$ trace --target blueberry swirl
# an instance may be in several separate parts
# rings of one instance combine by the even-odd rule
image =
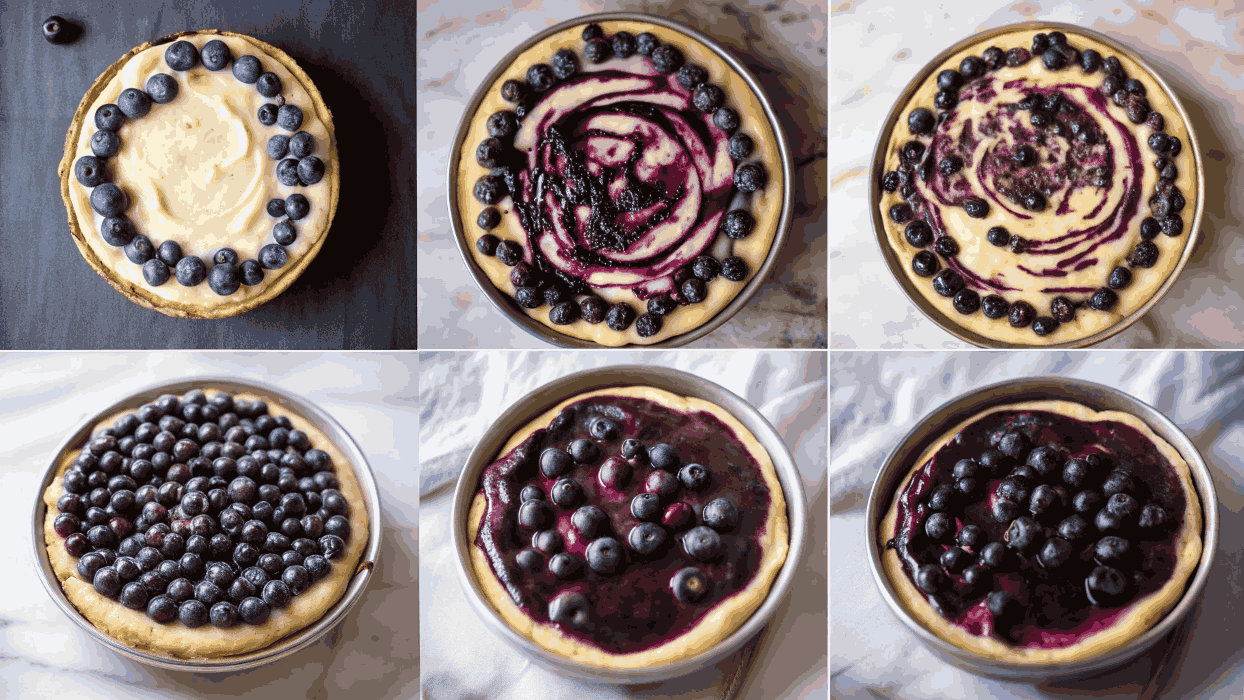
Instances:
[[[905,271],[926,298],[956,322],[986,338],[1023,345],[1071,342],[1107,330],[1149,300],[1177,265],[1185,241],[1196,183],[1191,141],[1176,105],[1138,63],[1087,37],[1015,31],[992,39],[1001,46],[974,46],[956,55],[913,96],[889,139],[887,169],[881,179],[882,211],[891,247],[909,262]]]

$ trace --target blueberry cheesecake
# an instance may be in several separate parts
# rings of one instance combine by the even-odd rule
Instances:
[[[336,209],[339,183],[335,134],[331,115],[311,80],[287,54],[257,39],[227,32],[210,30],[182,33],[137,46],[102,73],[83,98],[71,124],[59,172],[73,240],[91,267],[131,301],[174,317],[219,318],[245,312],[283,292],[311,262],[323,244]]]
[[[355,470],[339,448],[311,423],[284,408],[279,399],[249,393],[231,394],[204,387],[179,396],[165,395],[101,419],[89,436],[60,455],[56,475],[42,496],[47,509],[43,532],[49,560],[68,598],[97,629],[137,650],[176,658],[219,658],[263,649],[317,621],[341,596],[352,577],[368,538],[370,524]]]
[[[473,572],[488,602],[513,629],[543,648],[583,664],[606,669],[636,669],[671,663],[706,651],[737,629],[761,605],[788,552],[789,536],[784,496],[769,454],[737,419],[714,404],[643,385],[592,391],[564,401],[517,432],[482,473],[466,524]]]
[[[901,483],[879,531],[885,570],[907,612],[940,637],[961,648],[999,661],[1048,664],[1084,659],[1120,647],[1150,629],[1176,605],[1200,559],[1202,514],[1188,465],[1176,450],[1134,415],[1115,411],[1100,412],[1067,401],[1038,401],[991,408],[959,424],[925,451]]]
[[[685,33],[644,21],[607,21],[566,28],[522,52],[485,91],[457,155],[457,212],[474,262],[524,313],[564,335],[609,346],[655,343],[689,331],[709,321],[739,293],[767,258],[781,215],[784,183],[778,142],[759,99],[742,76],[706,46]]]
[[[1192,139],[1174,98],[1130,55],[1077,32],[1010,31],[975,43],[949,58],[911,95],[886,141],[884,170],[879,175],[880,211],[889,246],[918,292],[954,323],[993,342],[1024,345],[1071,343],[1106,331],[1149,302],[1180,264],[1197,209],[1198,174]]]

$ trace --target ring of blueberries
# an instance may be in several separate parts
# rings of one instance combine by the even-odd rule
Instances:
[[[733,282],[744,282],[750,271],[746,260],[736,255],[719,260],[706,252],[674,275],[681,302],[665,294],[649,298],[643,313],[624,301],[610,305],[580,280],[554,271],[538,254],[536,268],[523,263],[523,245],[486,233],[477,240],[477,251],[515,269],[510,278],[516,288],[515,300],[524,310],[550,306],[549,321],[556,325],[567,325],[581,319],[591,324],[605,323],[612,330],[623,333],[634,323],[639,336],[649,338],[661,332],[664,317],[682,305],[698,303],[707,299],[707,284],[719,276]],[[502,98],[516,105],[515,111],[498,111],[487,119],[488,137],[479,144],[476,153],[477,163],[493,172],[479,177],[472,192],[483,207],[476,224],[486,232],[500,225],[501,213],[493,206],[513,190],[517,181],[509,165],[517,159],[511,141],[538,96],[579,71],[579,58],[570,48],[556,51],[549,65],[536,63],[528,70],[526,82],[507,79],[500,88]],[[661,42],[648,31],[636,36],[622,30],[607,40],[600,25],[590,24],[583,30],[584,56],[595,65],[615,56],[625,59],[637,53],[648,58],[661,74],[675,73],[679,83],[692,92],[692,105],[700,111],[713,114],[713,123],[725,132],[735,132],[741,123],[737,111],[724,106],[725,92],[708,82],[706,69],[686,62],[678,48]],[[750,211],[733,208],[722,220],[717,231],[735,241],[751,235],[756,222]],[[735,168],[735,187],[742,194],[761,190],[767,181],[767,173],[761,164],[744,163]],[[755,144],[747,134],[737,131],[728,139],[728,152],[736,162],[751,156]],[[609,202],[612,198],[599,183],[587,180],[585,186],[604,194],[591,200]],[[581,302],[575,295],[587,295]],[[633,195],[628,189],[621,197]]]
[[[182,286],[195,287],[206,280],[212,291],[221,296],[231,295],[241,287],[262,284],[266,270],[277,270],[288,262],[286,247],[293,244],[298,234],[293,223],[309,215],[311,203],[303,193],[294,193],[283,199],[275,198],[268,201],[267,212],[271,217],[285,217],[271,230],[274,241],[261,247],[255,259],[240,260],[236,251],[226,247],[215,252],[206,263],[200,256],[184,255],[178,242],[170,240],[157,244],[148,236],[140,233],[125,213],[130,204],[124,191],[110,180],[106,169],[107,159],[116,155],[122,143],[117,131],[128,120],[139,120],[150,112],[153,104],[166,104],[176,98],[180,86],[174,76],[157,72],[148,79],[144,89],[125,88],[115,104],[101,105],[93,115],[97,130],[89,141],[93,155],[79,157],[75,164],[75,176],[83,186],[91,189],[90,202],[94,211],[104,218],[100,228],[105,243],[122,249],[129,261],[141,266],[145,281],[154,288],[165,284],[172,275]],[[276,99],[258,109],[259,123],[296,134],[271,136],[267,144],[267,154],[276,161],[275,178],[286,186],[309,186],[317,183],[325,176],[325,162],[313,154],[317,147],[313,135],[299,130],[303,122],[303,111],[282,97],[282,81],[275,73],[265,72],[259,60],[249,54],[234,59],[228,46],[218,39],[207,42],[201,52],[191,43],[183,40],[172,43],[165,52],[165,62],[174,72],[186,72],[200,63],[210,71],[220,71],[232,62],[234,78],[245,84],[252,84],[262,96]]]
[[[1028,614],[1058,616],[1057,608],[1041,609],[1043,603],[1016,596],[1011,590],[996,585],[994,573],[1019,572],[1034,586],[1049,588],[1049,580],[1080,588],[1092,607],[1112,608],[1124,605],[1138,594],[1136,582],[1151,574],[1143,570],[1141,541],[1161,540],[1179,519],[1147,496],[1145,483],[1130,473],[1126,456],[1112,466],[1103,452],[1073,458],[1056,444],[1035,445],[1022,430],[1002,430],[979,456],[957,460],[950,472],[934,476],[923,501],[924,511],[911,537],[937,546],[913,548],[893,541],[888,546],[904,547],[913,559],[912,581],[943,617],[953,618],[983,600],[995,619],[995,628],[1004,633]],[[1005,528],[1001,540],[991,541],[986,528]],[[992,493],[987,492],[988,484],[1005,474]]]
[[[1112,269],[1101,286],[1084,299],[1054,298],[1050,316],[1037,316],[1034,307],[1024,300],[1011,304],[999,294],[980,295],[952,268],[943,269],[937,257],[925,249],[915,253],[911,265],[916,275],[931,278],[935,292],[951,299],[955,310],[967,316],[979,310],[989,319],[1005,319],[1015,328],[1030,327],[1039,336],[1047,336],[1074,319],[1079,308],[1110,312],[1118,303],[1118,292],[1131,284],[1134,268],[1153,268],[1160,254],[1153,241],[1160,233],[1173,238],[1181,235],[1185,226],[1180,214],[1188,203],[1174,183],[1179,171],[1173,159],[1183,151],[1181,139],[1164,133],[1165,117],[1150,107],[1144,83],[1128,76],[1117,56],[1102,57],[1094,48],[1080,51],[1069,45],[1062,31],[1035,34],[1030,49],[989,47],[983,57],[970,56],[962,60],[958,71],[945,69],[936,76],[939,90],[934,99],[937,116],[927,108],[917,107],[908,114],[908,129],[914,137],[930,135],[958,104],[959,90],[966,84],[1004,67],[1019,67],[1039,56],[1045,69],[1058,72],[1077,64],[1083,74],[1104,73],[1099,90],[1117,106],[1124,108],[1130,122],[1156,130],[1147,141],[1159,179],[1148,205],[1151,214],[1139,223],[1139,240],[1122,265]],[[947,261],[958,253],[958,244],[944,231],[939,236],[917,212],[925,204],[915,188],[915,178],[935,166],[948,177],[964,167],[959,158],[945,158],[936,165],[922,142],[914,139],[901,147],[899,169],[886,172],[879,183],[884,193],[898,192],[906,202],[892,206],[887,213],[895,224],[906,224],[904,239],[916,249],[930,246]],[[1066,117],[1077,114],[1077,106],[1058,92],[1031,92],[1013,108],[1031,112],[1030,122],[1034,127],[1090,143],[1097,137],[1096,127]],[[997,225],[986,233],[988,243],[1022,255],[1027,241]],[[1045,194],[1035,190],[1025,193],[1020,204],[1030,211],[1043,211],[1047,204]],[[984,218],[989,213],[988,201],[976,198],[964,202],[965,213],[974,218]],[[1020,166],[1036,164],[1036,153],[1030,146],[1018,147],[1012,159]],[[1092,186],[1104,187],[1112,174],[1103,166],[1090,173]]]
[[[350,512],[329,454],[314,447],[308,434],[294,428],[288,417],[269,415],[267,402],[238,399],[224,392],[208,396],[197,388],[181,396],[163,395],[96,431],[62,477],[65,493],[59,498],[53,527],[76,564],[77,573],[103,595],[164,625],[178,619],[188,627],[265,624],[273,610],[281,608],[331,572],[333,561],[343,557],[350,534]]]

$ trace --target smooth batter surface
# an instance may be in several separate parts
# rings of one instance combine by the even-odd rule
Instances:
[[[335,211],[339,181],[335,138],[330,114],[309,79],[286,54],[249,36],[201,33],[178,37],[200,48],[216,38],[228,45],[234,60],[246,54],[259,58],[265,72],[273,72],[281,79],[282,89],[278,98],[264,98],[254,87],[233,77],[232,64],[213,72],[199,63],[188,71],[174,71],[164,62],[168,43],[142,48],[106,71],[87,94],[70,131],[66,180],[72,225],[79,227],[84,255],[115,287],[172,316],[219,317],[242,312],[281,292],[319,251]],[[106,161],[111,180],[129,196],[127,215],[139,233],[148,236],[156,247],[165,240],[177,241],[185,255],[199,255],[210,269],[212,253],[226,246],[236,251],[241,260],[254,259],[262,246],[273,243],[272,227],[284,218],[267,215],[267,201],[300,192],[310,200],[310,214],[293,223],[298,238],[285,248],[290,260],[279,270],[266,270],[262,284],[241,287],[231,295],[219,296],[205,282],[185,288],[173,278],[154,288],[143,277],[142,268],[127,259],[122,247],[109,246],[99,233],[103,218],[90,207],[90,192],[73,176],[73,162],[91,154],[90,139],[97,131],[93,117],[98,106],[114,103],[125,88],[143,89],[150,75],[165,72],[178,82],[178,94],[169,104],[153,104],[149,114],[137,120],[127,119],[117,131],[122,143],[119,153]],[[304,120],[300,128],[315,137],[314,155],[326,163],[325,177],[312,186],[285,186],[275,178],[277,161],[267,157],[266,141],[275,134],[294,135],[276,126],[263,126],[256,115],[262,104],[280,104],[280,98],[303,109]]]
[[[687,35],[659,26],[633,21],[598,22],[607,37],[619,31],[654,34],[661,42],[675,45],[689,62],[706,68],[710,82],[725,91],[725,106],[740,113],[739,132],[749,134],[756,146],[746,162],[762,163],[769,177],[765,187],[751,195],[750,206],[745,207],[757,221],[754,231],[744,240],[732,240],[720,234],[705,252],[721,260],[733,254],[747,261],[749,276],[740,282],[732,282],[720,276],[707,284],[707,298],[701,303],[680,306],[664,318],[661,332],[646,338],[640,336],[633,323],[625,332],[612,331],[605,323],[591,324],[581,319],[563,326],[553,324],[547,319],[552,308],[546,304],[534,310],[522,309],[527,314],[560,333],[608,346],[656,343],[691,330],[710,320],[745,287],[768,255],[781,214],[782,193],[785,185],[776,139],[759,100],[742,78],[710,50]],[[512,299],[517,289],[510,280],[511,269],[492,256],[479,254],[475,242],[486,233],[520,243],[529,256],[530,243],[512,208],[512,199],[508,195],[495,205],[502,215],[500,226],[487,232],[475,223],[484,206],[473,197],[472,190],[477,179],[489,172],[474,159],[477,145],[489,136],[485,124],[491,114],[516,107],[500,98],[500,87],[507,79],[525,81],[527,69],[536,63],[548,63],[556,51],[565,47],[578,53],[581,71],[620,68],[632,62],[649,61],[638,54],[625,61],[613,58],[596,67],[583,57],[582,24],[550,36],[520,54],[486,92],[475,114],[467,116],[472,121],[458,156],[457,206],[472,257],[493,284]],[[627,302],[635,308],[637,315],[645,313],[645,303],[626,287],[603,287],[593,290],[609,303]]]
[[[350,536],[342,557],[333,561],[330,574],[294,597],[284,609],[273,609],[267,622],[257,626],[240,623],[225,630],[209,623],[197,628],[188,628],[179,619],[166,624],[158,624],[142,610],[132,610],[98,593],[92,583],[82,579],[76,568],[78,560],[66,551],[63,539],[54,530],[58,499],[65,493],[62,477],[78,456],[82,445],[75,445],[62,454],[55,478],[42,496],[47,508],[44,527],[44,537],[50,561],[69,599],[88,620],[103,632],[130,646],[146,652],[181,658],[217,658],[259,650],[317,621],[341,596],[352,578],[369,536],[368,512],[354,469],[341,451],[324,434],[303,418],[284,409],[277,398],[246,392],[232,394],[237,398],[266,401],[272,416],[287,416],[295,428],[308,434],[313,448],[324,450],[331,458],[342,493],[349,505]],[[100,418],[97,428],[109,427],[122,415],[138,408],[143,402],[137,401],[125,410]],[[219,391],[210,387],[201,387],[209,396]]]
[[[699,399],[679,396],[653,387],[633,386],[598,390],[578,395],[559,404],[517,432],[497,454],[504,455],[524,441],[535,431],[548,426],[566,406],[594,396],[620,396],[642,398],[679,412],[707,412],[728,426],[748,450],[759,466],[770,495],[766,526],[757,543],[764,550],[759,570],[745,588],[715,606],[685,633],[657,646],[629,654],[613,654],[565,635],[554,624],[537,622],[517,606],[493,573],[486,553],[474,543],[487,509],[486,497],[476,494],[466,523],[471,549],[472,570],[489,603],[513,629],[545,649],[587,665],[612,669],[646,668],[675,662],[705,652],[740,627],[764,601],[789,549],[789,528],[783,491],[768,453],[744,425],[720,407]]]
[[[1078,403],[1052,400],[1028,402],[992,408],[977,414],[949,430],[923,453],[897,487],[891,505],[876,534],[882,544],[893,538],[898,518],[899,498],[930,459],[964,429],[991,413],[1023,411],[1046,411],[1083,422],[1114,421],[1131,427],[1143,434],[1173,467],[1185,494],[1185,508],[1182,527],[1175,539],[1177,554],[1175,569],[1167,583],[1152,595],[1131,600],[1112,623],[1100,630],[1082,637],[1076,644],[1060,648],[1015,647],[995,637],[977,636],[954,624],[935,611],[904,570],[901,558],[891,547],[884,550],[883,565],[900,601],[910,614],[941,638],[960,648],[1000,661],[1039,664],[1067,662],[1090,657],[1124,645],[1152,627],[1178,603],[1201,555],[1201,508],[1187,463],[1177,451],[1137,417],[1118,411],[1095,411]]]
[[[1119,201],[1131,176],[1123,134],[1110,120],[1095,117],[1113,152],[1113,182],[1104,206],[1093,188],[1080,188],[1063,212],[1054,198],[1045,212],[1031,213],[1012,205],[1010,211],[985,195],[992,188],[974,168],[980,157],[1008,137],[982,140],[975,152],[977,157],[964,168],[974,196],[991,200],[990,215],[981,219],[970,218],[961,206],[938,206],[945,229],[960,246],[955,263],[970,274],[997,285],[973,284],[967,273],[968,286],[982,295],[999,294],[1011,303],[1022,300],[1034,305],[1038,316],[1051,316],[1050,303],[1058,295],[1081,301],[1103,286],[1115,266],[1127,266],[1125,260],[1140,239],[1139,224],[1149,213],[1147,203],[1159,178],[1146,140],[1155,130],[1144,124],[1132,125],[1123,109],[1097,90],[1106,74],[1103,68],[1086,75],[1076,63],[1056,72],[1046,69],[1037,55],[1024,65],[985,73],[1000,89],[993,100],[961,102],[953,111],[958,123],[977,123],[1000,104],[1014,104],[1024,97],[1019,87],[1060,87],[1067,96],[1083,103],[1087,91],[1105,97],[1107,113],[1133,135],[1143,164],[1139,208],[1127,223],[1127,234],[1113,240],[1091,240],[1094,247],[1074,264],[1056,268],[1056,262],[1089,250],[1088,242],[1055,255],[1017,254],[987,242],[986,231],[997,225],[1034,242],[1048,241],[1104,223]],[[1176,268],[1192,230],[1198,184],[1191,138],[1171,98],[1139,63],[1129,56],[1086,36],[1066,31],[1068,44],[1081,51],[1090,48],[1119,59],[1129,77],[1143,81],[1150,106],[1165,118],[1164,132],[1181,139],[1183,151],[1172,159],[1180,172],[1174,183],[1188,201],[1182,215],[1185,231],[1175,238],[1160,234],[1152,240],[1160,252],[1154,268],[1133,267],[1130,286],[1118,291],[1118,304],[1109,312],[1080,307],[1073,320],[1047,336],[1038,336],[1030,326],[1014,329],[1005,318],[989,319],[980,311],[966,315],[956,311],[950,298],[935,293],[930,278],[917,276],[910,265],[917,250],[904,239],[904,225],[893,222],[887,214],[891,206],[905,202],[898,192],[882,194],[880,208],[889,244],[898,257],[904,272],[924,297],[954,322],[987,338],[1013,344],[1046,345],[1074,341],[1108,329],[1145,304]],[[899,149],[914,138],[907,127],[907,115],[918,106],[938,114],[932,102],[938,90],[936,78],[941,69],[958,69],[963,57],[980,55],[987,47],[1030,49],[1035,29],[1003,34],[971,45],[937,66],[904,107],[886,145],[885,171],[896,170],[900,163]],[[936,194],[917,176],[917,188],[924,198],[937,202]],[[1053,268],[1066,275],[1055,277],[1031,275],[1020,267],[1039,272]],[[1063,250],[1065,242],[1045,246],[1050,251]],[[1056,137],[1066,147],[1070,137]],[[948,261],[939,255],[942,270]]]

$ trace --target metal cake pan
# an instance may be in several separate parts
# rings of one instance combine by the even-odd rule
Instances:
[[[470,454],[456,485],[451,517],[459,580],[469,601],[487,627],[538,664],[558,674],[582,680],[614,684],[654,682],[688,674],[714,665],[735,651],[767,625],[789,592],[792,582],[803,562],[807,525],[805,497],[799,472],[780,434],[754,407],[728,390],[703,378],[670,368],[641,365],[619,365],[576,372],[539,387],[516,402],[492,423]],[[788,556],[761,606],[739,628],[702,654],[670,664],[634,670],[609,670],[581,664],[547,650],[514,631],[484,598],[470,562],[470,542],[467,536],[467,518],[481,473],[494,459],[507,440],[519,429],[562,401],[591,390],[628,385],[646,385],[715,403],[745,425],[770,454],[786,498],[790,537]]]
[[[1086,381],[1055,377],[1019,378],[982,387],[943,404],[920,420],[900,441],[887,458],[874,483],[868,500],[866,521],[871,541],[867,549],[872,575],[891,612],[943,661],[969,672],[1010,681],[1033,682],[1084,677],[1124,664],[1149,650],[1192,615],[1203,592],[1216,554],[1219,525],[1218,499],[1210,471],[1190,439],[1172,421],[1155,408],[1117,389]],[[1075,401],[1096,410],[1118,410],[1141,418],[1156,434],[1173,446],[1188,463],[1203,512],[1201,559],[1177,605],[1151,628],[1121,647],[1074,662],[1054,664],[1025,664],[1000,662],[956,647],[924,627],[903,607],[881,561],[885,545],[876,535],[900,484],[921,454],[947,431],[976,414],[996,406],[1046,399]]]
[[[484,294],[500,312],[530,334],[556,346],[572,348],[602,348],[599,344],[560,333],[527,315],[510,296],[496,288],[476,263],[465,234],[465,225],[460,214],[457,195],[458,163],[463,143],[470,126],[469,115],[474,115],[489,89],[520,54],[552,35],[570,27],[598,22],[617,21],[647,22],[685,34],[704,45],[741,76],[759,100],[775,136],[785,182],[782,199],[782,211],[768,255],[753,277],[731,302],[705,323],[687,332],[657,343],[633,347],[650,348],[673,348],[692,342],[714,331],[744,307],[764,283],[788,237],[793,217],[793,164],[789,144],[775,110],[758,81],[745,65],[710,36],[682,23],[660,16],[629,12],[610,12],[585,15],[560,23],[537,33],[509,52],[485,78],[466,107],[452,144],[447,183],[450,220],[456,242],[465,265]]]
[[[234,672],[256,667],[278,660],[314,643],[340,624],[352,607],[360,601],[377,565],[380,545],[380,499],[374,476],[365,455],[343,427],[325,412],[307,400],[272,384],[226,375],[205,375],[154,384],[127,396],[96,412],[79,423],[54,452],[36,495],[32,518],[32,536],[34,560],[44,587],[57,606],[86,634],[102,644],[135,661],[169,670],[202,673]],[[340,598],[319,620],[263,649],[216,659],[186,659],[133,648],[105,634],[84,617],[66,596],[48,558],[43,529],[46,511],[42,495],[54,478],[62,453],[87,440],[99,419],[122,410],[133,409],[166,393],[179,395],[204,385],[235,393],[249,391],[266,395],[284,408],[308,421],[325,434],[349,460],[362,489],[369,520],[369,539],[351,580]]]
[[[892,276],[911,302],[927,317],[958,339],[979,347],[996,348],[1043,349],[1081,348],[1100,343],[1122,332],[1142,318],[1168,293],[1190,259],[1201,237],[1201,223],[1205,202],[1204,164],[1195,126],[1187,113],[1179,96],[1146,59],[1130,47],[1101,33],[1077,25],[1054,22],[1033,21],[1004,25],[969,36],[944,50],[923,67],[902,91],[884,121],[875,146],[869,172],[869,208],[875,236],[883,258]],[[991,339],[969,330],[927,300],[904,271],[907,261],[899,258],[888,242],[880,209],[881,190],[878,184],[885,171],[886,147],[894,128],[898,125],[912,95],[948,58],[972,45],[985,43],[994,37],[1018,30],[1058,30],[1068,34],[1079,34],[1094,39],[1137,62],[1169,98],[1188,129],[1190,151],[1198,178],[1193,214],[1180,260],[1169,276],[1146,303],[1114,325],[1094,335],[1064,343],[1045,345],[1014,344]]]

